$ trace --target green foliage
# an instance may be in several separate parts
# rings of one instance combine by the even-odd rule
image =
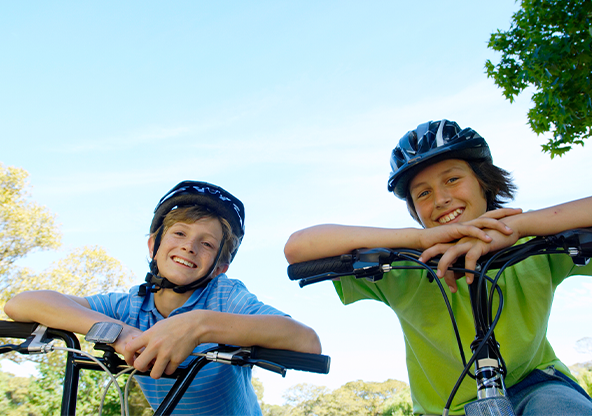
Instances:
[[[40,377],[15,377],[8,373],[0,372],[0,390],[2,394],[0,402],[0,414],[12,416],[29,415],[43,415],[60,414],[64,373],[63,369],[57,369],[49,363],[41,363],[39,367]],[[80,375],[76,415],[99,415],[100,404],[107,380],[107,376],[103,372],[87,371],[82,370]],[[153,413],[137,384],[132,381],[129,397],[129,408],[131,416],[147,416]],[[102,415],[109,416],[121,415],[119,397],[116,388],[112,385],[107,393],[103,407]],[[124,375],[119,378],[119,382],[123,389],[128,376]],[[60,359],[61,363],[65,358],[65,353],[57,352],[56,355],[61,355]]]
[[[402,416],[413,415],[413,406],[411,398],[410,389],[409,385],[405,385],[400,388],[395,394],[395,395],[386,401],[383,407],[382,416]]]
[[[349,382],[335,390],[331,391],[326,388],[307,384],[300,384],[291,388],[285,396],[287,404],[281,407],[277,406],[264,408],[264,416],[282,416],[286,414],[298,416],[350,416],[367,415],[371,416],[384,415],[403,415],[412,414],[411,401],[408,384],[395,380],[388,380],[383,383],[358,381]]]
[[[0,371],[0,414],[8,416],[26,416],[38,413],[34,407],[28,402],[27,396],[34,379],[31,377],[15,377],[9,374]]]
[[[577,364],[569,368],[571,372],[576,378],[581,387],[590,395],[592,395],[592,363],[588,362],[587,364]]]
[[[541,147],[552,156],[561,156],[572,148],[572,144],[584,145],[584,140],[592,135],[592,88],[591,79],[592,57],[592,2],[588,0],[522,0],[520,10],[513,15],[510,31],[504,32],[498,31],[490,36],[488,47],[503,54],[496,66],[488,59],[485,65],[487,73],[503,91],[504,96],[512,102],[517,95],[529,86],[535,89],[532,99],[535,106],[528,111],[529,125],[536,134],[552,132],[553,136]]]
[[[44,250],[56,248],[60,245],[60,235],[55,224],[55,218],[47,209],[28,200],[28,194],[26,190],[26,179],[28,175],[25,170],[12,167],[6,167],[0,162],[0,281],[4,280],[14,262],[18,259],[37,250]]]
[[[8,299],[23,291],[30,290],[49,289],[68,294],[80,296],[127,288],[133,279],[132,273],[124,268],[119,261],[111,257],[101,247],[85,247],[77,249],[42,273],[36,274],[29,269],[16,267],[13,262],[37,250],[56,249],[60,244],[60,234],[54,221],[54,216],[46,209],[28,200],[29,196],[26,187],[27,172],[21,168],[5,167],[0,162],[0,311]]]

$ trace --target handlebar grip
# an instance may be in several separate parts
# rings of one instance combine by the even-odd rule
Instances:
[[[289,266],[288,267],[288,276],[290,280],[297,280],[330,272],[339,273],[353,273],[353,260],[351,255],[341,255],[343,256],[330,257],[299,263],[295,263]]]
[[[259,347],[252,347],[251,355],[251,359],[254,359],[268,361],[278,364],[288,369],[298,370],[324,374],[328,374],[330,366],[330,357],[326,355],[305,353],[285,350],[270,349]]]
[[[28,323],[9,321],[0,321],[0,337],[11,338],[20,338],[24,339],[29,337],[35,330],[39,323],[31,322],[33,323]]]

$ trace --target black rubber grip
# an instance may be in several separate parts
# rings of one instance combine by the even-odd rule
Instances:
[[[252,359],[263,360],[278,364],[288,369],[312,372],[316,373],[327,374],[330,368],[330,358],[331,357],[319,354],[313,354],[284,350],[261,348],[263,347],[252,347],[251,356]]]
[[[353,273],[353,261],[351,255],[341,256],[331,257],[299,263],[295,263],[289,266],[288,267],[288,277],[292,280],[297,280],[331,272],[336,273]]]
[[[34,331],[38,324],[36,323],[27,323],[8,321],[0,321],[0,337],[7,338],[20,338],[25,339],[29,337]]]

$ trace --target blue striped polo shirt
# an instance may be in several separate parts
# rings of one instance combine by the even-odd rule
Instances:
[[[175,409],[174,415],[262,415],[251,381],[251,368],[217,363],[208,363],[199,373]],[[249,292],[241,281],[228,278],[224,273],[216,277],[204,288],[197,289],[183,306],[171,312],[170,316],[194,310],[208,310],[240,314],[277,315],[286,315],[278,310],[259,301],[256,296]],[[145,297],[138,296],[138,286],[133,286],[128,293],[112,293],[95,295],[86,297],[92,310],[99,312],[145,331],[164,318],[157,310],[154,303],[154,294],[150,293]],[[138,376],[137,380],[148,401],[153,408],[157,408],[175,382],[171,379],[162,379],[155,380],[146,376]],[[201,344],[193,352],[200,352],[216,344]]]

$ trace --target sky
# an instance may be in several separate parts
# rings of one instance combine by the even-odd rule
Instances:
[[[526,114],[531,105],[529,90],[510,103],[483,71],[486,59],[497,62],[499,55],[486,47],[490,33],[507,29],[518,6],[513,0],[485,1],[367,1],[204,1],[0,2],[0,164],[26,169],[32,198],[55,214],[64,239],[59,251],[33,253],[18,264],[42,271],[77,247],[99,245],[135,274],[135,283],[141,283],[147,271],[147,235],[154,207],[162,195],[183,179],[204,180],[223,187],[245,202],[247,235],[227,275],[242,280],[259,298],[315,329],[332,364],[328,376],[290,370],[285,378],[263,370],[255,370],[265,389],[264,402],[282,405],[285,392],[299,382],[335,388],[352,380],[381,381],[391,378],[407,381],[402,333],[395,314],[383,304],[366,301],[343,307],[329,282],[301,288],[287,278],[283,246],[293,231],[322,222],[392,227],[416,226],[403,203],[387,192],[390,153],[400,137],[423,122],[447,118],[478,131],[490,144],[495,164],[511,171],[520,190],[511,206],[536,209],[591,195],[584,161],[592,158],[591,147],[578,147],[561,158],[552,159],[540,150],[547,137],[535,135],[528,127]],[[576,276],[563,283],[556,294],[548,335],[557,353],[568,365],[592,359],[592,354],[574,350],[578,339],[590,336],[592,280]]]

